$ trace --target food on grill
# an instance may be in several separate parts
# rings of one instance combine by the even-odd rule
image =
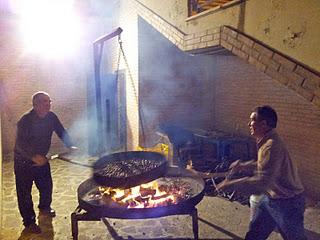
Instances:
[[[120,189],[100,186],[95,188],[85,195],[84,200],[92,203],[96,203],[100,205],[106,205],[111,207],[128,208],[149,208],[163,206],[173,205],[191,198],[198,193],[198,187],[202,187],[193,184],[192,179],[185,177],[163,177],[151,182],[128,189]]]
[[[140,187],[140,193],[142,197],[150,196],[154,196],[155,195],[157,190],[155,189],[149,188],[145,188],[141,186]]]
[[[148,182],[152,181],[160,177],[164,176],[167,169],[167,161],[164,155],[160,153],[155,152],[139,151],[131,151],[129,152],[120,152],[109,155],[104,156],[99,159],[94,163],[93,168],[93,179],[98,185],[115,188],[120,188],[125,189],[129,188]]]
[[[162,164],[162,161],[151,160],[138,158],[131,158],[133,159],[129,159],[118,161],[113,161],[109,162],[101,169],[95,171],[94,173],[96,176],[117,178],[121,178],[133,176],[141,174],[152,170],[158,167]]]

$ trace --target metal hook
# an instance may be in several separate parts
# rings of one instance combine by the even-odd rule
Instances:
[[[119,34],[118,37],[118,43],[121,44],[122,44],[121,34]]]

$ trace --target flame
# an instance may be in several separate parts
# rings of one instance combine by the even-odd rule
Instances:
[[[114,202],[120,205],[120,206],[124,206],[128,208],[151,208],[155,207],[164,206],[177,203],[180,196],[184,194],[180,191],[174,193],[170,193],[170,191],[164,187],[159,186],[157,181],[152,181],[152,182],[133,187],[128,189],[124,189],[105,187],[100,186],[99,191],[102,195],[106,201],[112,200]]]

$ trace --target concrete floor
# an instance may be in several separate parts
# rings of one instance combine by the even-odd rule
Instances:
[[[91,174],[91,169],[87,167],[77,165],[57,159],[51,161],[51,165],[54,184],[54,191],[52,207],[56,210],[57,216],[53,218],[38,216],[38,222],[42,230],[42,234],[25,234],[17,206],[16,194],[14,185],[13,164],[11,161],[4,161],[3,166],[4,171],[3,176],[3,207],[1,215],[2,226],[0,239],[7,240],[22,240],[26,239],[39,240],[59,240],[72,239],[71,228],[71,220],[70,216],[77,206],[77,189],[80,183],[89,178]],[[133,220],[105,219],[102,221],[83,221],[79,222],[79,240],[126,239],[193,239],[192,220],[190,216],[186,215],[178,215],[153,219]],[[206,196],[197,206],[199,219],[199,239],[206,240],[243,239],[247,229],[249,221],[249,208],[236,202],[231,202],[223,198]],[[319,204],[308,207],[305,213],[305,227],[307,234],[309,240],[320,239],[320,206]],[[33,189],[33,198],[36,207],[38,201],[38,193],[35,187]],[[279,234],[273,232],[269,239],[273,240],[282,239]]]

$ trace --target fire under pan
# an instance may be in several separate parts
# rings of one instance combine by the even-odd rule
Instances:
[[[192,218],[192,224],[194,236],[194,239],[198,239],[198,216],[196,206],[202,199],[204,195],[204,181],[193,173],[185,169],[181,169],[173,167],[170,167],[164,177],[180,178],[184,181],[186,181],[192,185],[192,193],[187,199],[165,206],[146,208],[126,208],[116,207],[96,201],[88,201],[87,196],[90,191],[98,185],[93,179],[89,179],[80,184],[78,190],[78,197],[79,205],[71,215],[72,231],[73,240],[78,240],[78,221],[99,221],[106,218],[127,219],[142,219],[155,218],[173,215],[190,215]]]

